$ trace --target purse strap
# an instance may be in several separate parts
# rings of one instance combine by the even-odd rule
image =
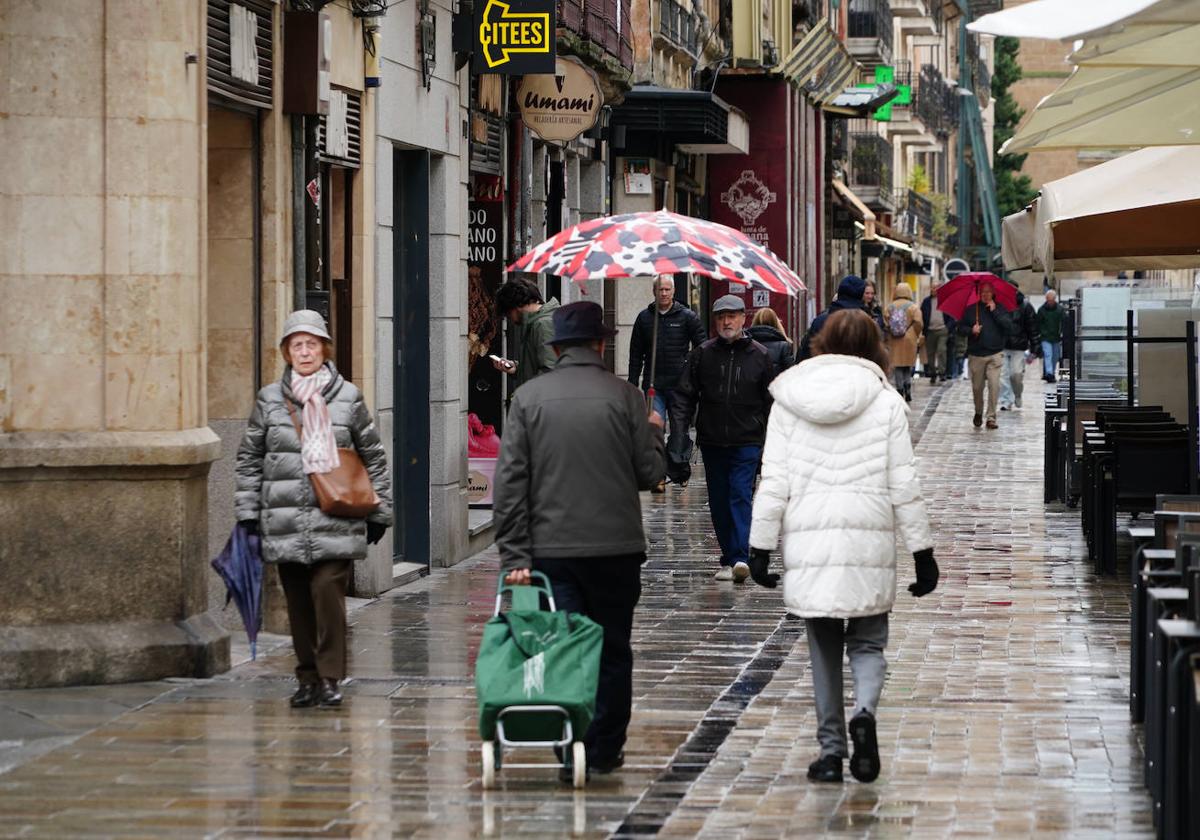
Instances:
[[[302,442],[302,429],[297,419],[292,401],[288,397],[284,396],[283,399],[287,408],[293,424],[297,433],[298,441]]]

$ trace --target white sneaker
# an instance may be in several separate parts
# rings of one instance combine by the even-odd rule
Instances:
[[[726,581],[733,580],[734,574],[732,567],[723,565],[714,576],[715,580]]]
[[[732,577],[735,583],[743,583],[750,576],[750,571],[747,563],[739,561],[734,566],[732,570]]]

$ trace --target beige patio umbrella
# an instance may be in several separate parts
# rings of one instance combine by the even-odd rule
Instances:
[[[1004,217],[1002,221],[1002,261],[1006,271],[1027,270],[1033,269],[1036,201],[1026,208]]]
[[[1159,269],[1200,267],[1200,177],[1200,145],[1147,148],[1043,185],[1036,205],[1032,264],[1042,264],[1048,276],[1057,270],[1084,270]]]

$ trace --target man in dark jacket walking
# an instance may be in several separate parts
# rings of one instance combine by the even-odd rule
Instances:
[[[564,305],[554,312],[551,345],[558,361],[552,370],[523,385],[513,397],[495,473],[494,512],[502,568],[510,584],[529,584],[531,568],[545,573],[551,582],[558,608],[586,615],[601,625],[604,632],[595,717],[584,738],[589,770],[606,774],[621,766],[632,701],[632,651],[630,642],[634,609],[641,595],[640,569],[646,558],[639,490],[648,490],[662,478],[664,465],[661,416],[648,415],[640,390],[606,371],[602,355],[605,342],[614,333],[603,324],[603,309],[592,301]]]
[[[953,345],[956,323],[955,319],[937,308],[936,293],[941,284],[935,280],[932,285],[930,295],[923,299],[921,306],[925,341],[924,345],[927,361],[926,365],[931,384],[936,384],[939,376],[944,380],[952,380],[955,360]]]
[[[1062,354],[1062,339],[1063,309],[1059,306],[1057,293],[1053,290],[1047,290],[1044,304],[1037,310],[1036,321],[1040,344],[1040,352],[1043,362],[1043,381],[1054,382],[1058,363]]]
[[[1004,358],[1004,368],[1002,373],[1000,403],[1001,411],[1022,407],[1023,387],[1023,380],[1027,354],[1038,347],[1036,314],[1032,306],[1022,293],[1017,292],[1018,308],[1012,313],[1013,329],[1005,343]]]
[[[675,281],[671,275],[661,275],[654,282],[655,301],[637,315],[631,335],[628,371],[628,382],[647,390],[653,385],[655,392],[654,409],[667,420],[670,431],[667,447],[667,478],[677,485],[686,486],[691,472],[692,443],[687,423],[674,423],[675,415],[670,409],[673,392],[680,378],[689,351],[703,342],[706,337],[700,318],[694,311],[674,300]],[[654,343],[654,317],[658,317],[657,353],[650,353]],[[650,368],[652,354],[655,368],[652,378]],[[663,492],[661,483],[652,492]]]
[[[818,333],[829,316],[835,312],[845,309],[858,309],[867,311],[863,301],[867,283],[856,275],[847,275],[840,282],[835,299],[826,310],[816,316],[802,339],[798,357],[799,361],[804,361],[812,356],[810,345],[812,340]]]
[[[957,326],[958,333],[968,337],[967,354],[975,408],[973,423],[976,427],[983,425],[983,396],[985,383],[988,391],[987,415],[986,420],[988,430],[997,428],[996,415],[1001,373],[1003,366],[1003,349],[1010,334],[1015,332],[1011,314],[996,302],[994,287],[988,282],[980,286],[980,303],[969,308]]]
[[[696,414],[697,436],[704,461],[710,512],[722,554],[716,578],[741,583],[749,576],[749,535],[754,481],[761,456],[771,399],[768,388],[776,373],[767,351],[744,332],[745,304],[739,296],[725,295],[717,300],[712,309],[718,335],[691,352],[674,397],[674,411],[687,421]]]

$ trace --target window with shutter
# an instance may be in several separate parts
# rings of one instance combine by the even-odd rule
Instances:
[[[207,87],[214,105],[221,101],[267,109],[272,108],[273,74],[274,65],[272,16],[274,4],[266,0],[207,0],[206,32],[207,50]]]
[[[329,115],[320,117],[318,127],[318,149],[322,160],[342,166],[356,168],[361,165],[361,101],[360,92],[332,87],[331,92]]]

